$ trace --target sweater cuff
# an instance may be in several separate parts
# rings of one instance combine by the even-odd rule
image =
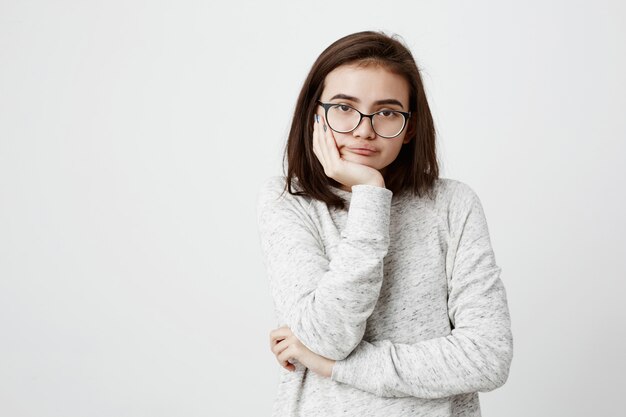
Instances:
[[[344,359],[336,361],[332,369],[330,379],[334,381],[354,386],[373,384],[375,385],[369,389],[376,389],[377,384],[374,381],[384,377],[382,374],[382,369],[376,369],[377,365],[380,366],[381,361],[379,357],[379,353],[374,345],[366,342],[362,341],[352,353]]]
[[[348,235],[352,235],[356,234],[363,237],[370,237],[373,235],[382,235],[387,238],[389,233],[390,215],[390,211],[393,192],[387,188],[366,184],[359,184],[352,186],[352,194],[349,206],[349,212],[344,234]]]

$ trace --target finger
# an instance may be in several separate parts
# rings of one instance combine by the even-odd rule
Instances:
[[[323,158],[324,164],[324,170],[327,175],[331,176],[334,171],[334,164],[332,157],[332,151],[329,146],[328,141],[327,135],[329,134],[330,130],[326,125],[323,116],[319,116],[318,137],[318,145]],[[323,127],[326,126],[326,131]]]
[[[276,359],[279,365],[284,368],[290,370],[295,370],[295,366],[293,364],[286,360],[282,360],[277,357],[276,358]]]
[[[290,371],[295,371],[296,367],[294,367],[296,366],[288,361],[281,362],[277,357],[277,362],[278,362],[280,366]]]
[[[317,124],[318,126],[317,119],[317,114],[312,115],[314,119],[313,123],[312,144],[313,151],[316,157],[319,159],[319,149],[317,137]]]
[[[291,334],[292,334],[291,330],[286,326],[282,326],[282,327],[275,329],[270,332],[270,348],[272,348],[275,344],[289,336]]]
[[[286,339],[277,344],[272,350],[275,355],[276,359],[280,366],[290,371],[294,371],[296,366],[289,362],[290,359],[294,359],[292,351],[286,352],[286,351],[291,345],[292,341]]]
[[[288,361],[292,360],[290,361],[295,361],[296,359],[294,355],[293,347],[291,346],[290,346],[285,349],[278,355],[276,356],[280,365],[284,367],[289,367],[289,365],[294,365]]]
[[[325,164],[324,166],[326,175],[330,177],[336,178],[337,167],[339,162],[338,157],[333,154],[337,152],[336,147],[334,143],[334,138],[332,135],[332,131],[329,127],[325,129],[319,129],[320,137],[320,144],[319,144],[321,151],[324,155]],[[320,124],[327,127],[326,122],[323,116],[320,119]]]
[[[294,342],[288,338],[284,339],[284,340],[280,341],[273,346],[271,350],[272,350],[273,354],[277,356],[286,349]]]
[[[270,332],[270,347],[274,347],[275,344],[284,339],[288,336],[284,329],[280,328],[279,329],[275,329]]]
[[[340,156],[334,136],[332,129],[329,128],[328,127],[324,133],[325,144],[326,150],[326,156],[328,163],[336,163],[340,160]],[[327,128],[327,126],[326,121],[322,117],[322,121]]]
[[[327,165],[325,153],[322,148],[321,127],[321,119],[319,115],[320,114],[316,114],[317,118],[314,124],[313,140],[314,148],[314,152],[316,156],[320,162],[325,171]]]

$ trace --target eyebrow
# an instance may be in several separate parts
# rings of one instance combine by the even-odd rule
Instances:
[[[394,104],[399,106],[404,109],[404,107],[401,102],[395,99],[389,98],[388,99],[378,100],[374,102],[374,105],[390,104]],[[341,99],[343,99],[353,101],[357,103],[360,103],[360,99],[359,99],[355,97],[340,93],[333,96],[330,100]]]

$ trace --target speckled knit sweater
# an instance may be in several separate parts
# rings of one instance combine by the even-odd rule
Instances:
[[[513,352],[513,345],[506,295],[492,248],[485,216],[480,200],[472,188],[460,181],[442,178],[436,180],[433,197],[404,194],[396,196],[388,189],[372,185],[354,185],[351,192],[332,187],[333,191],[348,202],[347,210],[331,209],[318,199],[282,193],[285,176],[273,176],[263,183],[257,199],[258,230],[278,326],[287,325],[301,342],[313,352],[336,361],[330,378],[319,376],[296,361],[296,372],[280,369],[280,380],[272,417],[301,416],[481,416],[478,393],[495,389],[507,380]]]

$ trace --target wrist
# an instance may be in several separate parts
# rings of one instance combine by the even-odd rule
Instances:
[[[327,364],[326,374],[325,376],[329,378],[331,378],[334,365],[336,361],[334,360],[329,360]]]
[[[350,186],[350,189],[356,185],[370,185],[385,188],[385,182],[384,178],[380,173],[376,172],[369,177],[365,179],[358,181]]]
[[[381,179],[377,179],[363,183],[366,185],[370,185],[386,188],[386,186],[383,178],[379,178]]]

